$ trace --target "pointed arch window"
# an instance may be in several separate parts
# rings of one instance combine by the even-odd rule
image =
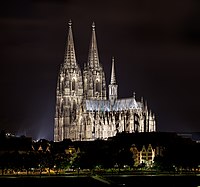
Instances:
[[[101,85],[99,80],[97,78],[96,83],[96,92],[99,92],[100,94],[101,90]]]
[[[72,82],[72,91],[75,91],[75,79],[73,77]]]

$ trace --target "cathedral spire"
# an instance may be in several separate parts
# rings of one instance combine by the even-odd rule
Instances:
[[[68,25],[69,26],[68,29],[68,33],[67,44],[65,52],[64,61],[65,65],[69,68],[74,68],[76,65],[76,60],[75,51],[73,38],[72,29],[72,22],[73,21],[69,20]]]
[[[116,84],[115,72],[114,61],[114,57],[112,57],[112,64],[111,77],[111,82],[110,83],[111,85]]]
[[[90,45],[89,49],[88,62],[88,66],[93,69],[94,68],[98,68],[99,66],[99,59],[98,52],[97,43],[95,29],[95,24],[93,21],[92,28],[92,36]]]
[[[116,83],[115,73],[114,62],[114,57],[112,57],[112,62],[111,77],[111,81],[109,87],[109,99],[111,103],[111,105],[113,105],[115,101],[116,99],[117,101],[117,94],[118,96],[117,91],[118,85]]]

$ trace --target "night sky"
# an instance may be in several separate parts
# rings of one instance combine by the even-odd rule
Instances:
[[[56,84],[60,65],[63,61],[68,31],[68,22],[71,18],[77,60],[81,67],[87,60],[89,45],[91,37],[92,21],[96,26],[96,34],[100,60],[106,73],[107,87],[110,81],[111,59],[115,56],[115,67],[119,98],[132,97],[135,91],[136,99],[140,100],[142,96],[156,117],[158,131],[177,132],[200,132],[200,14],[200,0],[170,0],[166,1],[154,0],[107,1],[55,0],[21,1],[9,1],[1,2],[0,9],[0,90],[0,129],[19,135],[31,136],[34,140],[44,138],[53,141],[53,133],[56,91]]]

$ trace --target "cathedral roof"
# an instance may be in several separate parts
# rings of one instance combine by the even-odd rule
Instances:
[[[122,99],[119,99],[115,101],[113,105],[112,106],[110,100],[86,100],[86,110],[91,111],[120,111],[132,109],[142,109],[142,104],[140,102],[136,102],[135,98],[126,98]]]

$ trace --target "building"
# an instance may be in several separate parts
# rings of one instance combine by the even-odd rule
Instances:
[[[73,39],[72,24],[70,20],[69,24],[67,41],[63,64],[61,64],[57,82],[56,97],[55,123],[54,126],[54,142],[62,141],[64,139],[70,139],[73,141],[104,139],[115,136],[119,132],[151,132],[156,131],[156,124],[155,115],[149,110],[147,104],[142,100],[136,102],[135,93],[129,98],[118,98],[118,87],[115,75],[115,62],[113,57],[112,60],[111,79],[108,88],[108,99],[107,96],[107,90],[104,70],[99,60],[99,57],[94,22],[92,25],[92,31],[91,42],[89,48],[88,61],[84,65],[83,72],[76,60],[75,48]]]
[[[146,167],[150,167],[153,166],[155,155],[156,157],[156,150],[160,148],[159,147],[153,148],[151,144],[145,145],[147,146],[143,145],[141,149],[141,150],[137,148],[135,144],[133,144],[130,149],[131,152],[133,153],[134,165],[135,166],[137,167],[138,166],[141,164],[145,164]]]

